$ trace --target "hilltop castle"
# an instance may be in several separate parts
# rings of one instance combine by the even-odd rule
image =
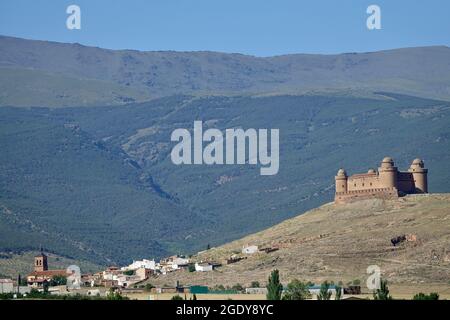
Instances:
[[[336,204],[351,202],[356,200],[372,198],[387,198],[385,199],[396,198],[405,194],[422,193],[428,193],[427,174],[428,170],[424,168],[424,162],[420,159],[415,159],[411,165],[407,172],[400,172],[394,165],[393,158],[387,157],[382,160],[381,166],[377,171],[371,169],[366,173],[353,175],[348,177],[344,169],[340,169],[335,177],[336,186],[335,201]]]

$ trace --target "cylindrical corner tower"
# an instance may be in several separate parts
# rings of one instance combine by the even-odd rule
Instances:
[[[347,175],[344,169],[339,169],[339,170],[336,176],[335,177],[336,189],[336,193],[345,192],[347,192]]]
[[[392,158],[388,157],[385,157],[382,161],[381,166],[379,169],[379,177],[382,189],[383,188],[398,188],[397,183],[397,174],[398,172],[397,167],[394,166],[394,162]]]
[[[415,192],[418,193],[428,193],[427,176],[427,174],[428,170],[424,168],[424,162],[420,159],[415,159],[412,163],[408,171],[413,174],[412,175],[414,180]]]

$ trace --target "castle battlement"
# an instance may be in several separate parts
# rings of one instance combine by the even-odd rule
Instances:
[[[367,173],[358,173],[348,177],[345,169],[340,169],[335,177],[336,186],[335,199],[335,203],[344,203],[371,198],[378,198],[389,199],[396,198],[404,194],[424,193],[428,193],[427,176],[428,170],[424,168],[424,162],[420,159],[415,159],[411,165],[407,172],[400,172],[394,165],[394,161],[389,157],[385,157],[377,171],[373,169],[369,169]]]

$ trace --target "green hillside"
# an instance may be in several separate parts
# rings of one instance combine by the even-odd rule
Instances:
[[[48,73],[44,71],[16,68],[0,68],[0,106],[18,106],[22,107],[33,106],[58,107],[73,106],[73,105],[82,106],[114,105],[148,100],[152,97],[143,91],[125,86],[119,85],[113,82],[102,80],[76,78],[64,75]]]
[[[368,167],[376,167],[385,155],[392,156],[401,170],[406,169],[413,158],[422,157],[429,171],[429,188],[431,192],[450,192],[450,103],[388,93],[378,93],[365,98],[348,95],[287,95],[256,97],[212,97],[172,96],[144,103],[110,107],[49,109],[45,108],[0,108],[0,229],[0,250],[22,250],[37,249],[41,243],[45,248],[58,254],[104,263],[111,261],[126,262],[133,258],[159,256],[171,253],[199,251],[209,244],[217,245],[263,229],[332,199],[334,190],[334,176],[338,168],[343,167],[349,172],[366,171]],[[174,166],[168,157],[171,150],[170,133],[176,128],[192,128],[194,119],[221,129],[238,127],[247,128],[280,128],[280,171],[276,176],[260,176],[258,166],[229,165],[225,166]]]

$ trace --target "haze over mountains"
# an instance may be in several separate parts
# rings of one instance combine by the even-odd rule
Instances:
[[[334,192],[334,173],[343,166],[351,173],[377,166],[384,155],[392,156],[401,170],[406,169],[414,158],[421,157],[429,169],[430,192],[450,192],[450,49],[446,47],[402,49],[375,53],[328,56],[314,55],[294,55],[265,58],[207,52],[155,52],[115,51],[68,44],[0,37],[0,170],[0,252],[37,250],[40,245],[57,254],[104,264],[129,262],[133,258],[158,257],[174,253],[191,253],[205,248],[208,244],[217,245],[263,229],[331,200]],[[177,128],[192,129],[194,120],[202,120],[208,128],[280,128],[280,171],[275,177],[260,176],[258,166],[174,166],[170,160],[170,133]]]
[[[0,36],[0,86],[1,90],[0,105],[37,106],[70,106],[123,104],[176,94],[243,94],[300,93],[313,90],[335,90],[350,89],[386,91],[431,98],[450,100],[450,48],[444,46],[402,49],[368,53],[351,53],[336,55],[295,54],[262,58],[237,54],[229,54],[214,52],[174,52],[170,51],[144,52],[129,50],[114,51],[81,45],[29,40]]]

